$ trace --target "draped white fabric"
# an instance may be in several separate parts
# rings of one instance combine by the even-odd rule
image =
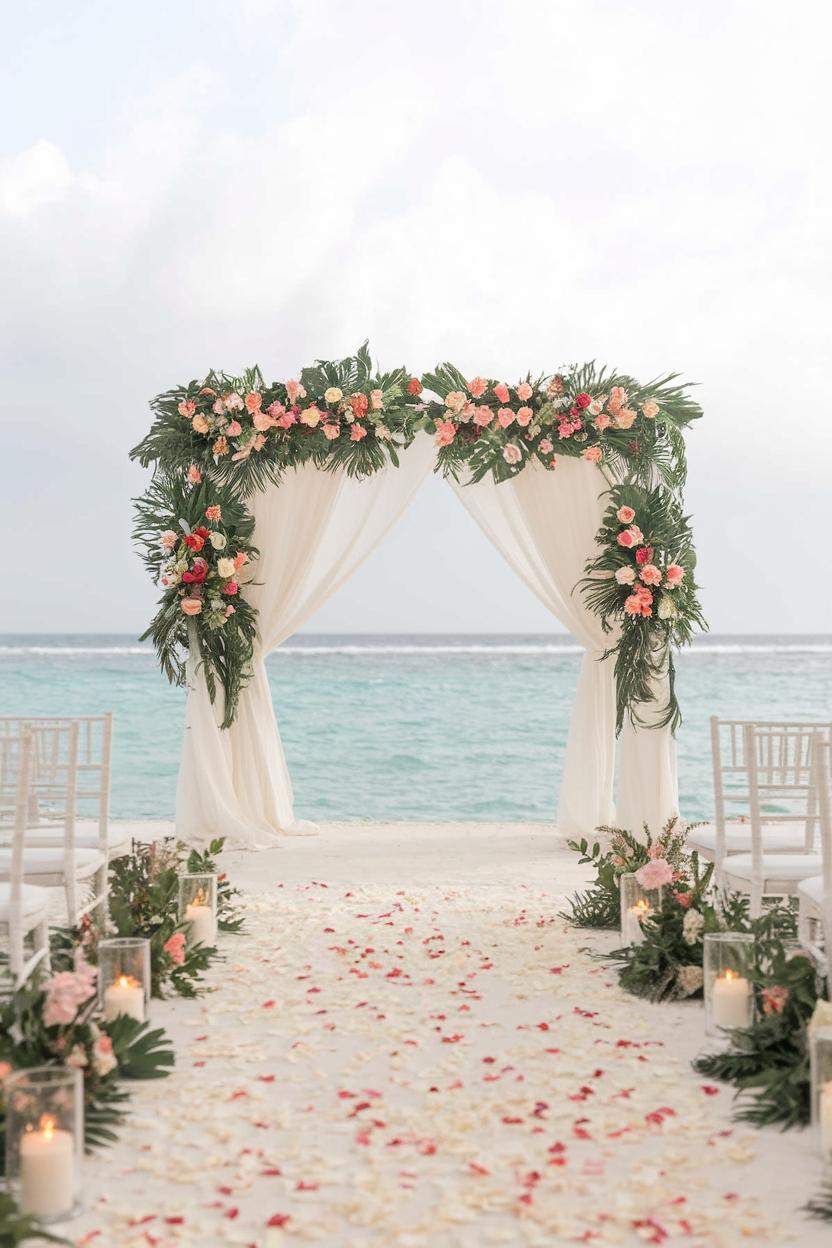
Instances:
[[[615,637],[603,632],[598,617],[586,608],[578,586],[604,512],[602,477],[583,461],[561,456],[554,472],[530,462],[515,479],[496,485],[490,476],[473,485],[455,485],[456,493],[477,523],[527,585],[585,648],[567,742],[557,816],[559,832],[567,836],[584,835],[615,818],[614,789],[615,749],[615,690],[613,661],[600,658]],[[656,829],[676,808],[675,746],[668,729],[635,730],[628,725],[622,736],[623,803],[617,818],[638,831],[644,818]]]
[[[430,437],[420,435],[400,457],[400,464],[360,480],[309,465],[287,473],[281,483],[255,495],[251,503],[255,519],[254,543],[261,553],[245,593],[259,613],[260,640],[251,681],[242,694],[234,725],[224,732],[217,726],[222,718],[220,700],[212,707],[199,664],[191,664],[184,745],[177,792],[177,835],[192,843],[203,843],[211,836],[222,835],[235,847],[260,848],[275,844],[279,834],[314,834],[316,826],[294,818],[292,789],[272,704],[263,657],[298,629],[353,573],[391,530],[433,467],[436,453]]]

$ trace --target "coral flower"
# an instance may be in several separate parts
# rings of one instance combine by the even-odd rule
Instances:
[[[183,932],[176,932],[163,944],[163,949],[170,957],[174,965],[180,966],[184,964],[185,958],[185,937]]]
[[[223,435],[217,438],[212,447],[212,451],[215,456],[220,457],[229,453],[229,445],[227,440]]]
[[[483,404],[477,406],[474,416],[474,423],[481,428],[487,427],[491,422],[493,418],[493,413],[491,409],[488,405]]]
[[[612,422],[610,416],[602,412],[598,416],[594,423],[597,430],[601,432],[608,428]]]
[[[458,427],[450,421],[438,421],[436,424],[436,435],[435,444],[440,447],[449,445],[454,441]]]
[[[194,432],[204,434],[209,431],[208,419],[201,413],[194,416],[191,422]]]
[[[409,380],[406,387],[408,395],[418,396],[422,391],[422,385],[418,378],[413,377]]]
[[[350,439],[353,441],[362,441],[367,435],[368,430],[363,426],[356,422],[351,425],[350,432]]]
[[[642,412],[645,417],[649,419],[654,419],[659,413],[659,405],[650,399],[642,405]]]
[[[645,585],[654,586],[658,586],[661,582],[661,572],[658,567],[651,563],[647,563],[641,569],[640,578]]]
[[[508,464],[513,465],[519,463],[522,457],[522,453],[519,447],[513,444],[508,444],[503,449],[503,458]]]
[[[527,406],[521,406],[518,410],[516,415],[517,423],[522,427],[527,427],[530,423],[533,416],[533,410]]]
[[[360,393],[356,393],[349,397],[348,402],[355,416],[360,418],[366,414],[369,408],[369,401],[367,395]]]
[[[206,519],[212,522],[217,522],[221,520],[221,505],[210,505],[205,512]]]
[[[501,382],[494,387],[494,393],[499,402],[506,405],[510,400],[509,390],[506,384]]]
[[[446,395],[445,402],[446,408],[455,413],[459,413],[464,407],[467,401],[466,395],[460,391],[451,391]]]
[[[499,423],[503,428],[507,428],[515,419],[515,412],[510,408],[502,407],[498,410],[497,417]]]
[[[178,409],[179,414],[190,419],[196,413],[196,404],[190,399],[179,402]]]
[[[635,512],[633,508],[623,504],[618,510],[616,514],[618,519],[622,524],[629,525],[635,518]]]
[[[226,434],[230,437],[238,437],[242,432],[242,425],[234,418],[226,428]]]
[[[340,428],[338,425],[330,423],[325,423],[323,426],[323,432],[326,439],[330,441],[337,439],[340,435]]]
[[[521,382],[516,388],[516,393],[519,399],[523,402],[527,402],[532,397],[533,391],[531,385],[527,382]]]
[[[678,586],[684,578],[685,574],[684,568],[680,565],[673,563],[667,566],[665,574],[667,587],[674,588]]]
[[[477,376],[468,383],[468,390],[472,397],[476,399],[482,397],[488,388],[486,380],[481,377]]]
[[[370,406],[372,410],[382,410],[383,406],[383,391],[380,389],[373,389],[370,394]]]
[[[593,446],[585,449],[583,453],[583,459],[588,462],[597,463],[601,462],[603,458],[603,452],[599,446]]]
[[[262,395],[258,392],[254,391],[246,394],[244,401],[246,410],[250,413],[254,413],[260,409],[262,404]]]
[[[199,614],[202,609],[202,604],[201,599],[192,597],[183,597],[180,602],[180,606],[183,613],[189,616],[194,616]]]

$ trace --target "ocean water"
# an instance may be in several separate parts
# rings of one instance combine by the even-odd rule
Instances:
[[[267,659],[273,697],[294,785],[297,814],[311,819],[434,820],[552,820],[581,652],[570,638],[557,635],[461,636],[300,635]],[[184,712],[184,690],[171,688],[160,674],[152,650],[129,637],[113,635],[0,635],[0,714],[89,714],[110,709],[116,718],[111,812],[119,818],[172,818],[175,788]],[[711,799],[708,717],[832,719],[832,636],[709,636],[681,655],[678,664],[678,691],[684,717],[678,740],[682,811],[691,819],[709,815]]]

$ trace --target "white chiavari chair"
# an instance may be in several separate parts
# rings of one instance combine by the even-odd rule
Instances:
[[[766,803],[774,808],[767,812],[762,824],[762,837],[766,852],[793,854],[813,850],[814,822],[806,818],[804,807],[811,789],[811,748],[815,735],[832,733],[832,723],[798,723],[791,721],[721,720],[714,716],[710,720],[715,822],[691,828],[687,844],[707,861],[714,861],[719,879],[726,855],[751,853],[752,831],[749,818],[750,794],[745,732],[749,726],[755,730],[761,768],[764,773]]]
[[[76,802],[79,818],[76,822],[75,844],[78,848],[97,849],[109,859],[129,853],[131,845],[130,835],[119,828],[111,828],[109,821],[110,776],[112,749],[112,713],[98,715],[70,717],[26,717],[0,716],[0,734],[17,733],[29,728],[75,722],[79,725]],[[39,760],[40,776],[34,796],[34,815],[36,821],[39,799],[59,788],[62,781],[59,759],[51,759],[48,753]],[[61,833],[47,827],[30,832],[29,843],[44,846],[62,843]]]
[[[799,935],[802,943],[828,970],[832,947],[832,793],[832,736],[816,738],[813,754],[822,863],[822,874],[802,880],[798,887],[799,909]]]
[[[822,872],[822,862],[817,847],[817,795],[812,757],[818,731],[805,725],[783,728],[774,728],[747,723],[743,730],[748,809],[751,846],[750,853],[726,854],[720,865],[719,882],[726,891],[741,891],[749,894],[752,917],[761,914],[763,897],[787,897],[796,895],[800,881]],[[802,844],[795,850],[772,849],[765,839],[766,829],[790,824],[801,831]]]
[[[33,743],[29,733],[17,737],[7,736],[0,737],[0,773],[5,793],[14,776],[15,808],[9,878],[0,882],[0,929],[7,938],[9,967],[15,986],[21,985],[41,961],[49,961],[49,940],[48,917],[49,895],[46,889],[26,884],[23,877],[26,826],[30,795]],[[31,936],[32,952],[26,952],[26,941]]]
[[[84,915],[100,909],[102,919],[106,911],[108,884],[107,857],[97,848],[79,848],[76,843],[76,807],[78,783],[78,757],[79,725],[76,720],[45,722],[29,721],[28,728],[32,741],[32,756],[26,824],[26,844],[23,851],[23,881],[28,884],[64,890],[68,925],[75,926]],[[0,829],[0,880],[10,880],[13,850],[7,830]],[[36,840],[45,833],[46,841]]]

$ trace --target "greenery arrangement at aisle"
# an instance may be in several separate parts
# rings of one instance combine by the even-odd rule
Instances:
[[[803,1208],[807,1215],[816,1220],[832,1222],[832,1179],[823,1184],[818,1194],[807,1202]]]
[[[709,1078],[734,1084],[738,1094],[737,1118],[757,1126],[779,1125],[783,1130],[808,1124],[810,1117],[810,1079],[809,1036],[812,1025],[832,1010],[827,1001],[818,999],[823,989],[816,965],[806,953],[788,945],[780,932],[765,926],[771,918],[768,914],[760,921],[765,939],[757,942],[755,958],[749,973],[755,1000],[755,1021],[750,1027],[732,1031],[728,1048],[699,1057],[693,1063],[695,1071]]]
[[[50,1232],[36,1219],[29,1215],[22,1213],[14,1197],[8,1192],[0,1191],[0,1248],[13,1248],[38,1243],[60,1244],[71,1248],[70,1241]]]
[[[116,1128],[122,1123],[130,1094],[123,1081],[131,1079],[152,1079],[166,1076],[175,1062],[170,1042],[163,1030],[123,1015],[107,1022],[98,1014],[97,969],[87,960],[81,946],[70,954],[58,948],[54,960],[55,970],[50,976],[37,971],[25,984],[9,991],[0,999],[0,1084],[12,1071],[53,1064],[81,1069],[84,1083],[84,1123],[86,1148],[93,1149],[114,1141]],[[4,1164],[4,1117],[0,1115],[0,1173]]]
[[[674,687],[672,651],[705,626],[697,596],[693,539],[681,502],[686,473],[684,432],[702,412],[675,373],[646,384],[590,362],[515,383],[477,376],[469,380],[453,364],[443,363],[420,379],[401,367],[385,374],[375,368],[366,342],[354,355],[338,361],[318,361],[294,379],[267,384],[258,367],[237,376],[215,372],[154,398],[152,429],[130,456],[155,472],[150,488],[138,502],[135,536],[148,569],[163,591],[159,609],[144,637],[152,638],[168,680],[185,684],[187,655],[194,652],[204,671],[211,700],[224,693],[223,728],[232,724],[241,692],[251,674],[257,615],[245,597],[245,583],[257,571],[249,504],[252,494],[282,480],[286,471],[308,464],[364,478],[393,463],[421,430],[435,437],[438,472],[473,483],[490,474],[497,483],[513,479],[530,464],[554,472],[560,456],[582,459],[600,471],[599,491],[609,491],[610,505],[595,541],[601,553],[587,552],[583,597],[611,637],[607,655],[615,657],[618,730],[627,716],[648,726],[679,725],[680,713]]]
[[[237,890],[233,888],[224,873],[218,871],[215,859],[223,851],[224,839],[214,839],[204,851],[193,849],[172,837],[149,843],[134,842],[130,853],[113,860],[110,867],[110,921],[116,935],[126,937],[144,937],[150,941],[151,992],[154,997],[162,998],[172,993],[192,999],[203,991],[200,981],[210,965],[219,955],[216,948],[187,942],[187,923],[179,915],[179,877],[182,872],[217,875],[217,915],[219,932],[238,933],[243,929],[243,920],[236,908]],[[98,934],[93,924],[85,920],[77,935],[82,941],[90,959],[95,962]]]
[[[645,823],[642,840],[626,829],[604,825],[596,829],[608,847],[604,850],[600,839],[591,844],[585,839],[567,841],[567,846],[580,856],[580,865],[591,865],[595,871],[595,879],[587,890],[575,894],[569,901],[570,910],[561,915],[576,926],[609,929],[618,928],[620,920],[620,876],[626,873],[634,873],[653,859],[667,860],[673,870],[680,870],[685,862],[686,829],[680,827],[678,817],[671,817],[655,840]]]

